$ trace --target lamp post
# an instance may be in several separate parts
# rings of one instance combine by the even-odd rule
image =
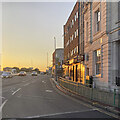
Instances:
[[[55,79],[57,82],[57,72],[56,59],[56,38],[54,36],[54,41],[55,53]]]

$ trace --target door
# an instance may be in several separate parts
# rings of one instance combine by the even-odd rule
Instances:
[[[76,82],[78,82],[77,71],[78,65],[76,65],[76,73],[75,71],[76,77]]]
[[[74,80],[74,64],[73,66],[73,82]]]

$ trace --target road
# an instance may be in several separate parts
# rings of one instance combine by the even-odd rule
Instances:
[[[26,76],[15,76],[12,78],[3,79],[2,82],[2,104],[0,108],[2,109],[2,117],[5,118],[39,118],[43,117],[48,118],[111,118],[113,117],[109,115],[100,111],[98,108],[92,107],[78,100],[66,95],[57,89],[54,84],[49,75],[42,75],[34,76],[28,75]]]

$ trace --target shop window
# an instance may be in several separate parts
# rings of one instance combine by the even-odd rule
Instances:
[[[89,68],[87,68],[86,71],[86,75],[89,76]]]

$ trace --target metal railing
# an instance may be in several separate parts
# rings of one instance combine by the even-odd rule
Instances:
[[[119,96],[120,94],[116,93],[116,91],[112,92],[103,91],[95,88],[91,88],[86,86],[79,83],[74,82],[70,80],[66,80],[65,78],[59,77],[57,81],[61,87],[63,87],[70,91],[75,93],[81,96],[83,96],[91,100],[101,102],[101,103],[109,105],[109,106],[118,107],[120,108],[120,104],[117,102],[120,102],[120,101],[118,101]]]

